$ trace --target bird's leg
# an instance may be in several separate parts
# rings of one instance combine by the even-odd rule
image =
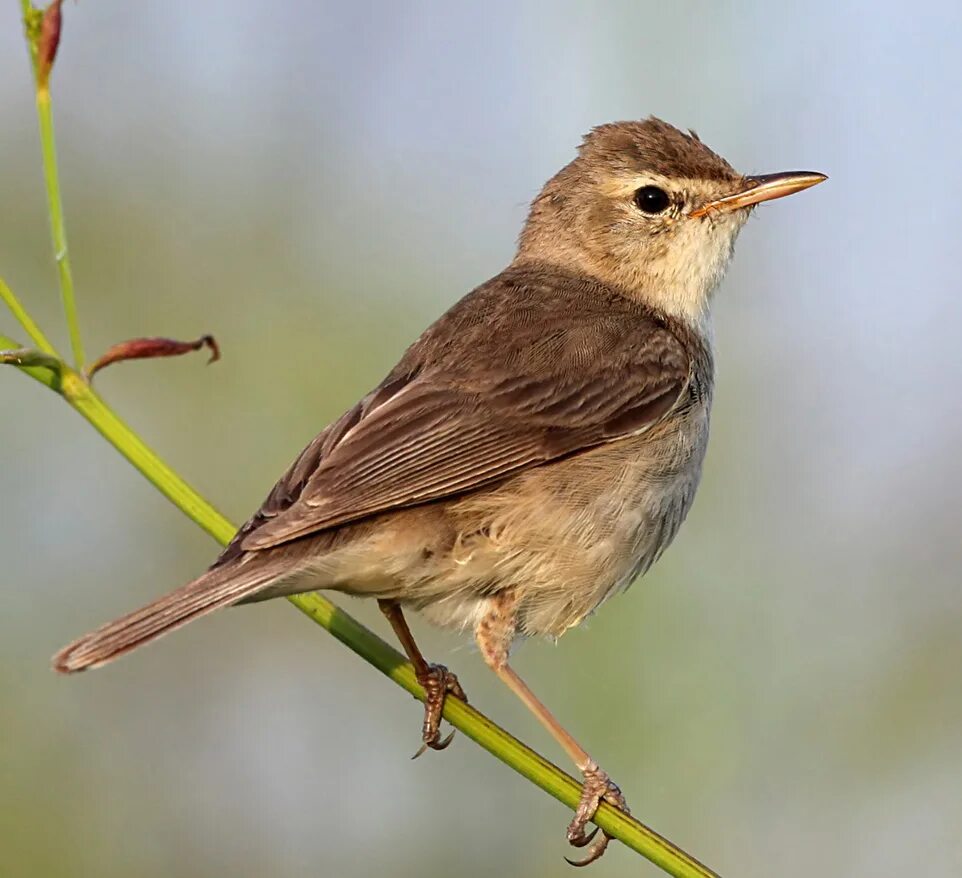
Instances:
[[[449,745],[454,735],[453,731],[443,740],[440,735],[440,723],[446,696],[450,694],[466,702],[467,698],[456,676],[443,665],[428,663],[417,646],[399,604],[390,600],[379,600],[378,605],[390,623],[406,654],[414,667],[418,682],[425,690],[425,707],[422,734],[423,743],[413,758],[421,755],[426,749],[443,750]]]
[[[563,727],[508,663],[509,651],[516,632],[516,600],[512,591],[508,590],[490,599],[488,612],[483,616],[476,629],[475,638],[485,662],[521,700],[546,728],[570,757],[584,777],[581,797],[575,815],[567,830],[568,842],[574,846],[583,847],[591,843],[597,832],[586,833],[585,828],[594,816],[602,799],[625,812],[629,812],[625,799],[620,790],[569,733]],[[603,832],[601,838],[592,845],[586,857],[579,861],[568,860],[572,865],[583,866],[592,863],[604,853],[611,837]]]

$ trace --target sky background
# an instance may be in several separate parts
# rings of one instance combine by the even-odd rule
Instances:
[[[699,499],[675,544],[648,577],[558,644],[525,644],[515,666],[623,788],[636,815],[728,877],[962,873],[962,539],[960,290],[962,7],[956,3],[671,3],[271,3],[245,0],[68,3],[53,90],[68,229],[85,340],[91,354],[129,336],[217,334],[225,359],[208,369],[199,357],[116,366],[98,378],[98,388],[167,460],[236,521],[243,520],[306,441],[380,380],[424,325],[508,262],[528,202],[595,123],[655,115],[692,129],[744,173],[806,168],[829,174],[825,186],[755,211],[716,302],[718,382],[711,443]],[[563,872],[565,810],[464,739],[414,762],[421,712],[411,699],[281,601],[217,615],[102,671],[64,680],[48,671],[49,656],[68,639],[198,574],[218,550],[54,396],[11,370],[0,375],[0,837],[11,876],[328,876],[555,875]],[[66,347],[49,244],[31,85],[15,2],[0,5],[0,272],[57,342]],[[425,651],[457,670],[474,704],[560,764],[563,756],[466,643],[413,625]],[[659,873],[616,845],[592,871],[597,877]],[[339,599],[387,637],[377,608]],[[0,313],[0,332],[22,336],[11,317]]]

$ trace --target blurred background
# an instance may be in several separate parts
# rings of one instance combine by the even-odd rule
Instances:
[[[128,336],[217,334],[225,359],[206,369],[201,356],[116,366],[97,380],[102,393],[180,471],[237,522],[247,516],[302,445],[381,378],[424,325],[508,262],[528,202],[595,123],[655,114],[698,133],[745,173],[810,167],[831,175],[826,186],[756,211],[716,301],[719,383],[704,485],[685,529],[654,572],[557,645],[528,643],[515,665],[625,790],[636,814],[726,876],[957,875],[962,871],[962,594],[959,226],[962,220],[961,5],[792,3],[319,3],[282,6],[257,0],[138,4],[104,1],[68,5],[53,89],[69,234],[86,343],[92,355]],[[0,372],[0,715],[0,825],[7,875],[54,876],[563,875],[565,810],[466,740],[414,762],[421,709],[408,697],[282,601],[216,615],[99,673],[57,679],[47,659],[67,640],[195,575],[218,550],[54,396],[12,370]],[[32,91],[15,2],[0,9],[0,273],[66,348],[49,245]],[[476,705],[563,765],[561,753],[465,643],[413,624],[427,654],[454,667]],[[614,846],[592,875],[658,874],[632,853]],[[347,600],[348,609],[388,636],[376,608]],[[4,312],[0,332],[23,336]]]

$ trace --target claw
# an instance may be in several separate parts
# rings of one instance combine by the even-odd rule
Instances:
[[[433,746],[433,750],[440,751],[446,749],[454,738],[457,730],[453,730],[443,739]]]
[[[454,731],[442,740],[439,729],[445,700],[448,695],[452,695],[466,702],[467,697],[456,676],[441,665],[433,664],[428,666],[428,672],[418,675],[418,681],[425,691],[425,710],[422,731],[422,745],[411,759],[419,758],[427,749],[442,750],[447,748],[453,739]]]
[[[585,834],[583,826],[580,831],[580,835],[573,835],[569,834],[568,840],[571,845],[577,847],[585,847],[592,841],[599,831],[597,825],[590,833]]]
[[[590,847],[586,856],[580,860],[575,860],[567,857],[563,858],[572,866],[579,868],[587,866],[599,859],[604,854],[611,837],[603,833],[601,837]],[[591,833],[592,838],[596,833]]]
[[[439,741],[430,743],[426,741],[423,743],[411,758],[413,760],[421,756],[426,750],[431,749],[438,751],[446,749],[454,738],[456,730],[452,730],[446,737]]]
[[[576,867],[584,867],[594,862],[603,855],[611,838],[607,833],[602,832],[601,837],[596,839],[598,831],[597,826],[590,834],[585,831],[587,824],[593,819],[601,801],[604,800],[628,814],[628,808],[624,797],[620,790],[596,764],[591,763],[584,769],[584,781],[581,797],[575,815],[568,828],[567,837],[570,844],[579,848],[589,846],[587,856],[581,860],[575,860],[565,857],[568,863]]]

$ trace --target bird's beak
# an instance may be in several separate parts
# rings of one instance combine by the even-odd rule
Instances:
[[[702,217],[711,213],[726,212],[793,194],[825,181],[827,176],[818,172],[793,171],[746,177],[747,187],[736,193],[708,203],[690,212],[690,217]]]

